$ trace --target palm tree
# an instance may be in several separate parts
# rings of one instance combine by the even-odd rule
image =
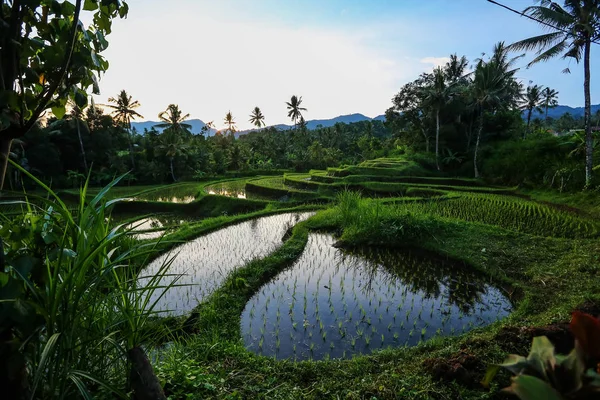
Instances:
[[[128,131],[129,145],[129,150],[133,170],[135,167],[135,163],[133,149],[133,143],[131,131],[131,120],[138,118],[142,118],[144,117],[135,111],[141,104],[136,100],[132,100],[132,97],[124,90],[122,90],[116,98],[112,97],[108,99],[108,103],[114,103],[114,105],[105,105],[114,110],[112,114],[115,120],[123,126]]]
[[[205,124],[201,129],[201,133],[203,134],[207,134],[208,137],[208,135],[213,128],[214,130],[214,121],[210,121],[206,123]]]
[[[159,113],[158,118],[163,122],[158,124],[154,125],[155,127],[162,128],[166,130],[174,131],[178,133],[188,133],[191,128],[191,125],[183,122],[188,118],[189,118],[190,114],[182,115],[182,111],[179,109],[178,105],[170,104],[165,111]]]
[[[228,126],[227,130],[229,134],[234,134],[236,131],[235,119],[234,118],[232,115],[231,110],[230,112],[229,110],[224,119],[224,123]]]
[[[259,107],[255,107],[251,113],[249,122],[250,122],[260,129],[261,127],[265,126],[264,117]]]
[[[191,129],[191,125],[184,122],[191,114],[183,114],[178,105],[170,104],[165,111],[161,112],[157,117],[163,122],[154,126],[165,129],[160,137],[161,144],[157,147],[169,158],[171,175],[174,182],[177,180],[174,173],[174,158],[184,152],[187,148],[187,144],[184,140],[184,134],[190,135],[189,129]]]
[[[547,0],[542,0],[540,5],[527,7],[523,12],[539,21],[545,30],[550,28],[551,32],[522,40],[511,45],[512,49],[537,50],[536,56],[528,65],[545,61],[560,55],[564,58],[573,58],[578,64],[583,57],[584,70],[584,86],[585,108],[584,118],[586,142],[586,160],[585,164],[586,182],[586,188],[591,185],[593,169],[593,141],[591,123],[590,62],[591,44],[600,38],[600,0],[564,0],[564,7],[553,1]],[[567,67],[564,72],[570,71]]]
[[[460,58],[458,58],[457,54],[450,55],[450,60],[446,64],[444,68],[444,73],[445,77],[450,83],[455,83],[459,81],[464,78],[465,72],[468,65],[468,59],[464,55]]]
[[[516,70],[507,70],[505,69],[513,63],[496,62],[501,60],[497,57],[492,57],[491,61],[485,62],[479,59],[474,75],[472,90],[473,102],[472,106],[479,115],[479,122],[475,149],[474,154],[474,174],[476,178],[479,178],[478,162],[477,158],[483,130],[485,112],[512,105],[515,101],[515,88],[513,76]]]
[[[291,98],[290,102],[286,102],[287,107],[288,111],[288,115],[293,121],[295,127],[297,127],[297,122],[302,116],[302,111],[307,111],[306,108],[301,107],[302,102],[302,98],[300,95],[299,99],[295,94]]]
[[[158,145],[158,149],[163,152],[169,158],[170,166],[170,171],[173,182],[177,181],[176,177],[174,173],[174,161],[175,157],[180,155],[187,150],[187,145],[184,140],[181,134],[182,131],[180,131],[173,129],[167,129],[160,137],[160,144]]]
[[[435,150],[436,166],[439,171],[440,170],[439,159],[439,144],[440,122],[440,114],[441,110],[446,104],[450,96],[450,89],[446,84],[446,80],[444,72],[440,66],[434,70],[433,77],[433,84],[425,89],[425,95],[424,99],[426,104],[434,109],[435,114],[436,126]]]
[[[527,128],[523,136],[524,138],[529,131],[532,113],[534,110],[539,113],[543,112],[541,106],[543,103],[543,90],[541,86],[537,85],[530,86],[527,87],[522,108],[523,110],[527,110]]]
[[[545,119],[547,122],[548,118],[548,112],[549,108],[553,108],[557,106],[558,104],[558,96],[559,92],[548,87],[547,87],[543,90],[542,94],[543,102],[545,110]]]
[[[83,109],[73,102],[71,105],[70,117],[75,124],[78,136],[81,151],[84,165],[86,173],[87,174],[89,169],[88,166],[87,159],[83,142],[81,134],[80,124],[83,117]]]

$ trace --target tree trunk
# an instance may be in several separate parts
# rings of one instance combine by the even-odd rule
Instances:
[[[132,170],[135,170],[135,162],[133,148],[133,143],[131,129],[131,124],[129,118],[127,121],[127,127],[129,150],[132,167]]]
[[[478,152],[482,133],[483,125],[483,111],[480,116],[480,118],[478,130],[476,143],[474,155],[474,174],[475,178],[479,178],[479,172],[477,164]]]
[[[430,151],[430,143],[429,138],[425,132],[425,129],[422,128],[421,130],[425,140],[426,148],[426,152],[429,153]]]
[[[436,111],[436,137],[435,150],[436,166],[438,171],[440,170],[439,161],[439,136],[440,126],[439,107]]]
[[[593,140],[591,126],[591,105],[590,82],[590,63],[591,41],[588,37],[586,41],[584,51],[584,82],[585,104],[584,122],[585,126],[586,154],[585,172],[586,182],[586,188],[590,188],[592,183],[593,153]]]
[[[176,182],[176,179],[174,173],[174,164],[173,166],[174,157],[170,157],[170,169],[173,181],[174,182]]]
[[[133,392],[133,399],[138,400],[166,400],[165,395],[158,379],[154,373],[153,369],[143,349],[139,347],[135,347],[128,351],[128,357],[132,365],[130,373],[130,378],[131,388]]]
[[[79,120],[80,119],[76,118],[76,124],[78,136],[84,164],[86,175],[89,171],[86,155],[82,139]]]
[[[467,141],[466,152],[468,153],[470,149],[472,138],[473,120],[473,118],[470,118],[468,131],[467,132]]]
[[[12,140],[8,138],[0,136],[0,191],[3,190],[5,179],[6,174],[8,167],[8,161]]]
[[[527,125],[526,130],[523,135],[523,139],[525,139],[527,134],[529,133],[530,123],[532,112],[532,108],[529,108],[528,111]]]

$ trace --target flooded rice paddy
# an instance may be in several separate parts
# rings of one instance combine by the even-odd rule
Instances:
[[[258,218],[227,227],[200,237],[175,248],[172,252],[161,256],[148,265],[140,276],[153,276],[165,262],[172,259],[172,263],[168,271],[170,275],[162,278],[161,285],[168,285],[175,280],[177,285],[168,289],[154,309],[164,311],[171,315],[181,315],[190,311],[222,284],[229,273],[255,258],[264,257],[282,245],[282,239],[287,230],[295,224],[312,216],[313,212],[289,213]],[[153,295],[153,300],[158,298],[161,293],[157,291]]]
[[[164,215],[158,215],[151,217],[145,218],[129,223],[123,227],[124,230],[131,231],[132,237],[139,240],[156,239],[162,236],[168,231],[189,221],[180,217],[166,214]]]
[[[257,354],[298,360],[340,358],[350,358],[355,354],[369,353],[376,349],[394,346],[411,346],[438,335],[457,335],[474,328],[484,326],[507,316],[511,309],[511,303],[499,288],[493,286],[463,264],[420,252],[366,248],[350,252],[333,247],[334,238],[326,234],[310,234],[306,249],[296,263],[262,288],[247,304],[241,316],[241,331],[246,347]]]
[[[245,179],[240,181],[230,181],[218,183],[210,185],[204,187],[204,191],[209,194],[214,195],[219,195],[229,197],[235,197],[245,199],[247,198],[247,194],[245,188]]]

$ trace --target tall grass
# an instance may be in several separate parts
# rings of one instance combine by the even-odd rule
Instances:
[[[15,217],[0,216],[0,230],[4,249],[0,254],[0,350],[3,362],[0,372],[3,389],[9,393],[8,398],[47,398],[68,399],[80,396],[86,398],[105,396],[127,398],[128,392],[137,390],[129,382],[130,360],[127,353],[152,340],[152,333],[145,327],[155,314],[150,300],[160,278],[166,274],[170,262],[165,262],[156,276],[149,277],[141,288],[131,261],[135,257],[146,257],[153,253],[156,243],[139,244],[122,225],[111,229],[109,208],[120,200],[105,200],[107,193],[121,178],[114,181],[87,202],[87,184],[80,190],[78,207],[74,210],[66,206],[59,196],[36,178],[22,170],[48,193],[48,198],[21,201],[23,212]]]
[[[411,244],[426,236],[433,235],[435,231],[441,229],[441,224],[432,218],[426,215],[409,211],[404,205],[385,205],[375,199],[362,198],[359,192],[345,190],[337,194],[335,212],[343,231],[341,240],[350,244]]]

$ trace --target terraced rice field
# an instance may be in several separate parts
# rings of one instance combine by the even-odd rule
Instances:
[[[169,275],[164,277],[159,284],[164,286],[177,285],[166,290],[155,291],[151,301],[158,300],[155,310],[165,312],[172,315],[181,315],[190,311],[222,284],[229,273],[255,258],[264,257],[282,244],[282,239],[286,231],[297,223],[310,217],[314,213],[306,212],[304,213],[290,213],[263,217],[227,227],[200,237],[177,247],[172,251],[159,257],[147,266],[141,274],[143,276],[154,276],[162,265],[170,262]],[[142,285],[145,280],[141,278]]]
[[[503,290],[490,284],[470,270],[468,266],[438,257],[407,251],[364,248],[350,253],[334,248],[334,239],[330,234],[310,234],[308,243],[300,259],[291,267],[262,288],[248,303],[241,317],[241,330],[246,348],[258,354],[296,360],[314,359],[347,358],[382,348],[414,345],[435,336],[461,334],[471,329],[487,325],[508,315],[512,307]]]

